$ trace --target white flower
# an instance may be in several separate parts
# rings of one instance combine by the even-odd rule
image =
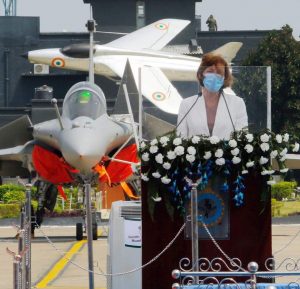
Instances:
[[[220,166],[224,165],[225,163],[225,159],[223,158],[220,158],[216,159],[215,163]]]
[[[169,184],[171,182],[171,178],[170,180],[167,176],[165,176],[161,178],[161,182],[164,184]]]
[[[200,137],[195,135],[196,136],[193,136],[191,140],[193,144],[198,144],[200,140]]]
[[[277,143],[282,143],[282,136],[279,134],[277,134],[275,138],[276,138]]]
[[[167,154],[167,158],[170,160],[172,160],[176,158],[176,155],[174,151],[168,151]]]
[[[164,163],[163,162],[163,158],[164,158],[162,154],[160,153],[156,155],[155,158],[156,162],[160,164]]]
[[[294,152],[298,152],[299,151],[299,147],[300,147],[299,143],[295,142],[294,147],[292,150]]]
[[[157,196],[151,198],[155,201],[153,202],[159,202],[163,199],[157,195]]]
[[[271,180],[267,181],[268,186],[269,185],[273,185],[277,183],[273,180]]]
[[[164,169],[169,170],[171,168],[171,164],[168,162],[164,162],[163,165],[162,165]]]
[[[180,146],[177,146],[174,150],[175,154],[179,156],[183,155],[184,153],[184,147],[179,145]]]
[[[232,148],[235,148],[237,145],[237,141],[233,139],[232,138],[229,142],[229,146]]]
[[[289,134],[287,133],[285,133],[283,137],[283,141],[286,142],[288,142],[289,138]]]
[[[155,153],[158,151],[158,147],[155,145],[149,147],[151,148],[149,149],[150,153],[154,154]]]
[[[268,151],[270,147],[268,143],[264,143],[260,144],[260,147],[263,152],[264,152]]]
[[[282,163],[283,162],[286,160],[287,156],[285,155],[283,156],[279,159]]]
[[[286,149],[288,148],[284,148],[280,153],[280,156],[285,156],[286,155],[288,150]]]
[[[278,154],[278,151],[276,150],[272,151],[271,150],[270,157],[272,158],[276,158]]]
[[[190,145],[187,149],[187,152],[192,155],[195,155],[196,154],[196,150],[195,147],[191,146]]]
[[[236,156],[235,155],[232,159],[233,164],[237,164],[241,162],[241,158],[240,158]]]
[[[261,157],[259,161],[260,164],[262,165],[268,163],[269,159],[262,156]]]
[[[195,160],[195,156],[193,155],[187,154],[186,157],[187,161],[191,163],[193,163]]]
[[[271,175],[276,171],[272,170],[263,170],[261,173],[261,175]]]
[[[231,154],[234,156],[237,156],[239,154],[240,150],[238,148],[234,148],[236,149],[231,150]]]
[[[215,153],[215,157],[220,158],[223,156],[223,150],[221,149],[217,149]]]
[[[140,148],[143,149],[147,146],[146,145],[144,141],[143,140],[140,144]]]
[[[164,148],[166,146],[169,140],[169,138],[165,136],[163,136],[160,138],[160,142]]]
[[[148,180],[149,182],[149,179],[147,175],[142,173],[141,176],[141,178],[142,180],[147,182]]]
[[[209,139],[211,144],[216,144],[220,142],[220,141],[219,137],[215,136],[211,136]]]
[[[285,173],[290,169],[286,168],[283,168],[285,169],[281,169],[280,171],[281,173]]]
[[[247,174],[248,172],[248,170],[242,170],[241,174]]]
[[[254,161],[249,161],[246,163],[246,167],[249,168],[254,166]]]
[[[158,144],[158,143],[157,139],[153,139],[150,143],[151,146],[153,146],[157,144]]]
[[[177,146],[182,144],[182,139],[178,137],[174,139],[173,142],[174,145]]]
[[[251,144],[247,144],[244,148],[245,149],[247,153],[249,153],[253,152],[253,146]]]
[[[254,134],[246,134],[245,136],[248,142],[252,142],[254,138],[253,135]]]
[[[157,172],[153,172],[152,175],[154,178],[160,178],[161,177],[160,173],[156,171]]]
[[[260,136],[260,140],[263,142],[268,142],[270,137],[268,134],[264,133],[264,134]]]
[[[149,154],[150,153],[146,152],[142,154],[142,160],[146,162],[149,161]]]
[[[204,155],[204,159],[208,160],[209,159],[211,158],[212,154],[210,151],[206,151]]]

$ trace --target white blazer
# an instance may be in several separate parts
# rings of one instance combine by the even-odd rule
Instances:
[[[248,126],[248,118],[245,104],[242,98],[235,95],[223,93],[224,97],[221,95],[218,104],[214,126],[213,128],[212,135],[217,136],[221,139],[229,140],[231,133],[235,130],[240,130]],[[177,122],[178,126],[177,129],[177,133],[184,137],[190,137],[194,135],[205,135],[210,136],[210,134],[207,122],[206,108],[203,96],[195,95],[182,100],[179,110]],[[228,110],[224,99],[225,97],[228,106]],[[231,123],[230,114],[232,119]],[[192,107],[189,113],[188,111]]]

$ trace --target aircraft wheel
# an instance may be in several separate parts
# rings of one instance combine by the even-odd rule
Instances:
[[[92,230],[93,240],[97,240],[98,238],[97,231],[98,227],[97,229],[97,223],[93,223],[92,228]]]
[[[79,241],[83,239],[83,224],[81,223],[76,223],[76,240],[77,240]]]

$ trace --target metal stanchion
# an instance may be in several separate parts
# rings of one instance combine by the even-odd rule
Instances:
[[[31,191],[32,185],[30,184],[26,184],[26,191],[25,214],[26,218],[25,235],[25,239],[24,237],[26,252],[24,258],[25,265],[25,269],[24,273],[25,277],[25,289],[30,289],[31,287]]]
[[[14,257],[13,264],[13,289],[23,289],[23,286],[22,277],[20,274],[20,269],[23,256],[26,252],[26,249],[22,251],[17,254],[7,248],[6,249],[7,253]]]
[[[88,249],[88,258],[89,278],[89,289],[94,289],[94,277],[93,256],[93,245],[92,226],[92,222],[91,201],[91,183],[87,183],[83,186],[85,186],[86,209],[86,220],[87,222],[86,227],[87,231]]]
[[[24,209],[25,209],[23,205],[22,208],[20,216],[20,227],[17,234],[18,238],[18,251],[19,253],[23,251],[25,248],[24,234],[25,228],[25,220],[26,218]],[[23,285],[25,279],[24,274],[24,264],[23,260],[24,259],[20,260],[18,265],[17,267],[14,263],[14,269],[18,268],[16,269],[19,270],[15,273],[19,276],[20,279],[20,281]],[[15,264],[15,261],[14,262]]]
[[[193,270],[197,272],[199,271],[199,265],[198,261],[199,255],[198,231],[198,200],[197,202],[198,193],[197,189],[198,183],[193,182],[192,184],[191,195],[191,221],[192,241],[192,258]],[[198,284],[199,277],[197,275],[195,278],[195,283]]]

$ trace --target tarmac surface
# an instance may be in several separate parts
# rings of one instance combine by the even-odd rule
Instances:
[[[32,241],[31,247],[32,251],[32,288],[61,289],[89,289],[89,282],[87,270],[88,266],[87,253],[87,240],[79,241],[75,240],[75,224],[82,218],[46,218],[41,230],[36,230],[35,237]],[[272,232],[272,244],[277,266],[282,265],[279,271],[284,271],[284,260],[289,257],[295,260],[300,260],[300,219],[297,215],[298,218],[279,218],[273,219]],[[13,257],[6,252],[6,248],[16,252],[18,247],[18,243],[15,237],[17,231],[14,225],[17,225],[18,220],[12,219],[0,220],[0,289],[13,289]],[[106,278],[100,274],[106,271],[107,252],[108,252],[107,236],[108,230],[107,223],[98,224],[98,240],[93,241],[93,246],[95,270],[95,289],[102,289],[107,288]],[[276,283],[282,283],[295,281],[295,277],[282,277],[276,279]],[[68,262],[70,259],[72,263]],[[46,235],[49,239],[45,238]]]

